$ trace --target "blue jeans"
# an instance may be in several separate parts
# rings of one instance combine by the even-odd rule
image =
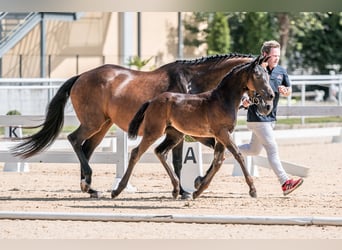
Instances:
[[[252,136],[250,142],[247,144],[239,145],[239,148],[242,154],[246,156],[259,155],[263,147],[265,148],[267,155],[269,163],[277,177],[281,185],[287,180],[289,179],[281,163],[278,151],[278,147],[274,136],[273,129],[276,123],[272,122],[247,122],[247,128],[252,131]]]

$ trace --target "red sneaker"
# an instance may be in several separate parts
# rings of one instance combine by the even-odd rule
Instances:
[[[297,179],[299,180],[295,180],[291,179],[286,181],[282,186],[283,194],[286,195],[290,194],[292,192],[296,189],[303,183],[303,179],[301,178]]]

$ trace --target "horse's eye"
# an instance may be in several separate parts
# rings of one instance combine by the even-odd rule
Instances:
[[[255,72],[255,76],[258,80],[259,79],[262,77],[262,74],[258,71]]]

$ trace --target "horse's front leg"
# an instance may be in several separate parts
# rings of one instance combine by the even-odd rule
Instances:
[[[176,173],[171,168],[167,163],[166,161],[167,159],[167,155],[170,149],[174,148],[177,145],[183,140],[183,134],[175,130],[171,132],[173,133],[168,132],[163,142],[155,149],[155,153],[164,167],[168,174],[170,178],[171,182],[173,186],[173,190],[172,195],[174,199],[177,198],[178,195],[180,191],[180,180]],[[182,197],[183,199],[187,198],[191,198],[189,197],[183,197],[184,193],[183,193]],[[179,175],[180,177],[180,172]]]
[[[179,180],[180,180],[180,175],[182,168],[183,150],[183,146],[184,144],[182,140],[181,142],[172,149],[172,161],[174,169],[174,171]],[[179,184],[180,192],[182,200],[183,199],[187,199],[191,198],[191,193],[188,192],[184,190],[181,186],[181,184]]]
[[[193,194],[193,199],[197,198],[203,191],[207,189],[214,176],[218,171],[222,165],[223,164],[224,154],[224,145],[218,142],[215,146],[214,154],[214,158],[210,168],[204,177],[197,177],[195,181],[195,186],[197,189]]]

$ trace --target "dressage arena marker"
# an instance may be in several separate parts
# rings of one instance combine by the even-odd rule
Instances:
[[[184,142],[183,147],[183,156],[182,163],[183,165],[181,171],[180,177],[180,181],[182,188],[186,191],[190,193],[191,193],[197,190],[196,189],[194,185],[194,180],[199,176],[203,176],[203,169],[201,144],[198,142]]]
[[[5,162],[3,170],[5,172],[29,172],[29,164],[26,162]],[[21,126],[13,126],[15,127],[10,126],[9,127],[5,127],[5,138],[22,138],[22,130]]]
[[[278,216],[237,216],[215,215],[195,215],[149,214],[150,215],[142,214],[122,214],[100,213],[74,213],[52,212],[30,212],[24,211],[20,212],[12,211],[0,211],[0,219],[15,220],[44,220],[79,221],[90,221],[113,222],[144,222],[167,223],[192,223],[203,224],[201,223],[210,224],[242,224],[265,225],[299,225],[306,226],[310,225],[327,226],[342,226],[342,217],[300,217]]]

